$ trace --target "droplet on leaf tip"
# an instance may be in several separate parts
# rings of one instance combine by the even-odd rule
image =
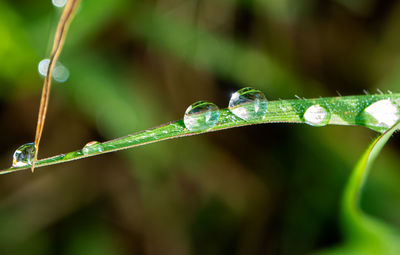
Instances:
[[[14,152],[13,157],[12,167],[20,167],[25,166],[32,165],[34,157],[35,149],[35,144],[33,143],[28,143],[21,146]]]

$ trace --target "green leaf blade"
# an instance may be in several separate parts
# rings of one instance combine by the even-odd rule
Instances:
[[[307,108],[313,105],[320,105],[329,110],[331,116],[328,125],[357,125],[367,127],[376,131],[381,132],[387,130],[386,127],[367,118],[361,118],[364,109],[371,104],[380,100],[387,99],[396,102],[400,100],[400,94],[380,94],[378,95],[366,95],[309,99],[280,100],[268,102],[267,111],[262,118],[248,121],[243,120],[236,116],[228,109],[221,109],[218,123],[213,127],[209,129],[195,132],[186,129],[182,120],[172,122],[150,129],[142,131],[126,136],[102,143],[103,151],[84,155],[80,150],[39,160],[36,163],[36,167],[40,167],[62,163],[102,154],[131,148],[165,140],[211,132],[232,128],[256,124],[279,123],[305,123],[303,116]],[[0,171],[0,174],[8,173],[18,171],[29,168],[29,166],[11,167]]]

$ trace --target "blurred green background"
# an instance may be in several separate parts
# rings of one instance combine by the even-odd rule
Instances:
[[[33,175],[28,171],[0,176],[0,254],[168,254],[308,254],[338,245],[343,241],[338,222],[341,193],[351,170],[376,133],[361,127],[332,126],[317,128],[304,125],[274,124],[239,128],[215,133],[172,140],[65,164],[37,169]],[[263,90],[269,100],[308,97],[362,94],[364,89],[376,94],[376,88],[398,92],[400,77],[400,2],[371,0],[101,0],[83,0],[71,27],[60,60],[71,71],[67,83],[53,83],[48,115],[41,144],[40,158],[75,150],[92,140],[104,141],[181,118],[188,105],[199,100],[213,101],[222,108],[227,106],[230,95],[239,88],[250,86]],[[21,1],[1,0],[0,5],[0,111],[1,124],[0,157],[1,169],[11,165],[13,151],[22,144],[33,141],[42,84],[37,68],[39,61],[48,57],[54,33],[61,11],[53,6],[50,1]],[[367,182],[361,203],[364,211],[387,222],[395,228],[400,228],[400,177],[399,138],[395,136],[378,159]]]

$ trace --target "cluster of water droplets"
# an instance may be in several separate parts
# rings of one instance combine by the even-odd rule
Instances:
[[[69,70],[62,64],[58,61],[59,62],[56,62],[55,66],[52,72],[52,78],[56,81],[62,83],[68,80],[69,76]],[[38,65],[38,71],[41,76],[46,77],[47,75],[48,70],[50,61],[51,60],[47,58],[42,60],[41,60]]]
[[[250,87],[246,87],[233,93],[229,102],[228,109],[236,116],[245,121],[251,121],[262,120],[267,112],[268,103],[264,94],[260,91]],[[375,130],[380,131],[392,127],[400,118],[399,104],[387,98],[372,103],[363,109],[359,114],[364,120],[365,125]],[[193,104],[186,110],[184,117],[184,123],[187,129],[191,131],[201,131],[209,129],[217,125],[220,114],[218,108],[215,104],[208,102],[201,101]],[[306,124],[317,127],[321,127],[330,123],[332,114],[328,107],[316,103],[306,108],[301,117]],[[280,109],[292,109],[288,108],[280,107]]]
[[[249,87],[245,87],[232,94],[228,107],[231,112],[238,117],[246,121],[251,121],[263,118],[267,110],[267,101],[264,94],[260,91]],[[199,101],[189,106],[186,111],[184,117],[184,123],[187,129],[194,132],[206,130],[215,126],[218,122],[220,115],[219,109],[214,103],[203,101]]]

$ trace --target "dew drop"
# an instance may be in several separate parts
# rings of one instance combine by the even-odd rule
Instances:
[[[60,8],[65,6],[67,2],[67,0],[52,0],[52,4],[56,7]]]
[[[329,111],[323,107],[317,104],[318,105],[313,105],[308,108],[305,112],[303,116],[306,124],[319,127],[327,125],[329,122],[331,115]]]
[[[65,66],[60,64],[56,64],[56,65],[53,70],[52,76],[55,81],[62,83],[68,80],[69,76],[69,71]]]
[[[61,83],[66,81],[69,77],[69,70],[63,65],[59,62],[58,61],[53,69],[52,76],[52,77],[54,80]],[[48,74],[47,73],[49,67],[50,59],[44,59],[40,61],[38,67],[39,74],[44,77]]]
[[[253,120],[262,119],[265,114],[267,110],[267,100],[265,96],[261,91],[248,87],[239,90],[232,94],[229,103],[229,110],[234,114],[245,121],[249,121]]]
[[[82,152],[84,155],[88,155],[90,154],[102,152],[104,149],[103,145],[100,142],[96,141],[92,141],[88,143],[83,147]]]
[[[32,164],[34,158],[35,148],[35,144],[33,143],[28,143],[21,146],[14,152],[13,157],[12,167],[20,167],[30,165]]]
[[[200,131],[205,130],[211,128],[216,125],[220,115],[218,107],[214,104],[210,102],[198,101],[188,107],[185,113],[184,118],[184,123],[187,129],[191,131]]]
[[[75,158],[83,155],[84,154],[80,151],[72,151],[74,152],[70,152],[64,155],[63,160],[67,160]]]
[[[48,67],[49,67],[50,59],[44,59],[40,61],[38,67],[39,74],[44,77],[47,75]]]
[[[384,99],[373,103],[363,110],[365,112],[371,116],[377,121],[378,125],[381,125],[389,128],[393,126],[399,119],[400,118],[399,114],[399,110],[397,106],[389,99]]]

